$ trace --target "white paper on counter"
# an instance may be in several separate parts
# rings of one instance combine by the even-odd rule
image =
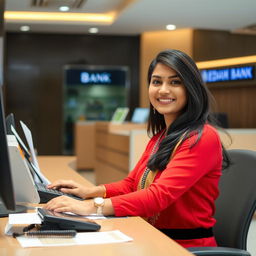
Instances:
[[[17,237],[17,239],[21,246],[25,248],[28,247],[41,247],[60,246],[64,246],[85,245],[100,244],[117,243],[128,242],[133,240],[132,238],[126,235],[118,230],[113,230],[115,231],[99,232],[89,232],[77,233],[76,237],[72,238],[37,238],[21,237],[23,236]]]

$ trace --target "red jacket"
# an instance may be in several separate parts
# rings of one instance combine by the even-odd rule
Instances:
[[[218,195],[218,183],[221,175],[222,163],[222,148],[219,136],[216,130],[211,125],[205,125],[200,139],[194,147],[190,147],[196,140],[197,134],[185,140],[177,149],[174,155],[165,170],[158,173],[153,182],[147,189],[137,190],[138,183],[145,170],[152,149],[160,134],[153,137],[149,142],[144,153],[135,167],[126,178],[118,182],[109,184],[105,184],[107,197],[110,197],[113,205],[116,216],[136,216],[147,217],[149,222],[157,228],[161,229],[177,229],[208,228],[214,226],[215,222],[213,215],[215,211],[215,206],[214,202]],[[205,238],[201,239],[183,240],[176,241],[185,247],[196,246],[212,246],[216,245],[214,238]]]

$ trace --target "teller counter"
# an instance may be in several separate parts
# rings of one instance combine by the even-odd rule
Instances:
[[[110,182],[117,181],[126,177],[130,170],[132,170],[144,150],[147,143],[149,139],[146,132],[146,128],[145,124],[140,124],[126,123],[121,125],[117,125],[109,123],[96,123],[95,136],[95,153],[96,159],[95,166],[96,184],[108,183]]]
[[[144,150],[146,145],[149,140],[146,129],[146,124],[135,124],[131,123],[115,124],[108,122],[96,122],[94,123],[78,123],[76,128],[79,132],[76,137],[77,145],[80,145],[80,150],[77,150],[77,168],[79,169],[89,167],[95,170],[95,174],[96,184],[102,184],[117,181],[124,178],[133,168],[139,159]],[[219,132],[221,139],[227,149],[243,149],[256,150],[256,129],[231,129],[221,130],[220,128]]]

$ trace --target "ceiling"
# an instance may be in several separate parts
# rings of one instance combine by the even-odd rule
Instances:
[[[138,35],[146,31],[165,30],[166,24],[175,24],[177,29],[186,28],[208,29],[232,31],[239,31],[245,33],[256,34],[256,0],[5,0],[5,25],[6,31],[19,31],[21,25],[29,25],[31,28],[30,32],[65,33],[78,33],[87,34],[90,27],[97,27],[99,30],[99,34]],[[37,20],[28,20],[30,13],[25,13],[24,18],[13,18],[14,12],[36,12],[35,16]],[[59,12],[58,6],[62,4],[71,6],[70,12]],[[40,21],[40,14],[50,14],[54,16]],[[87,21],[84,14],[93,14]],[[62,20],[62,15],[66,15],[66,21]],[[248,26],[252,28],[246,30],[244,28]],[[57,16],[61,20],[55,19]],[[79,18],[84,19],[82,22]]]

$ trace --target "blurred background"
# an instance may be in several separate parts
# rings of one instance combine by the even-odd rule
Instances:
[[[186,52],[197,62],[204,74],[205,80],[216,100],[216,115],[223,127],[234,128],[256,128],[256,82],[255,77],[256,33],[256,0],[218,0],[212,1],[206,0],[68,0],[1,0],[1,35],[2,73],[1,78],[4,82],[6,113],[14,113],[16,121],[22,120],[28,125],[33,133],[34,144],[40,155],[74,154],[74,126],[77,121],[109,121],[117,107],[128,107],[130,111],[127,120],[131,119],[131,114],[136,107],[148,107],[146,74],[149,63],[160,50],[175,48]],[[206,61],[210,61],[239,58],[226,64],[207,65]],[[235,71],[236,78],[229,78],[224,74]],[[225,71],[230,67],[236,69]]]

